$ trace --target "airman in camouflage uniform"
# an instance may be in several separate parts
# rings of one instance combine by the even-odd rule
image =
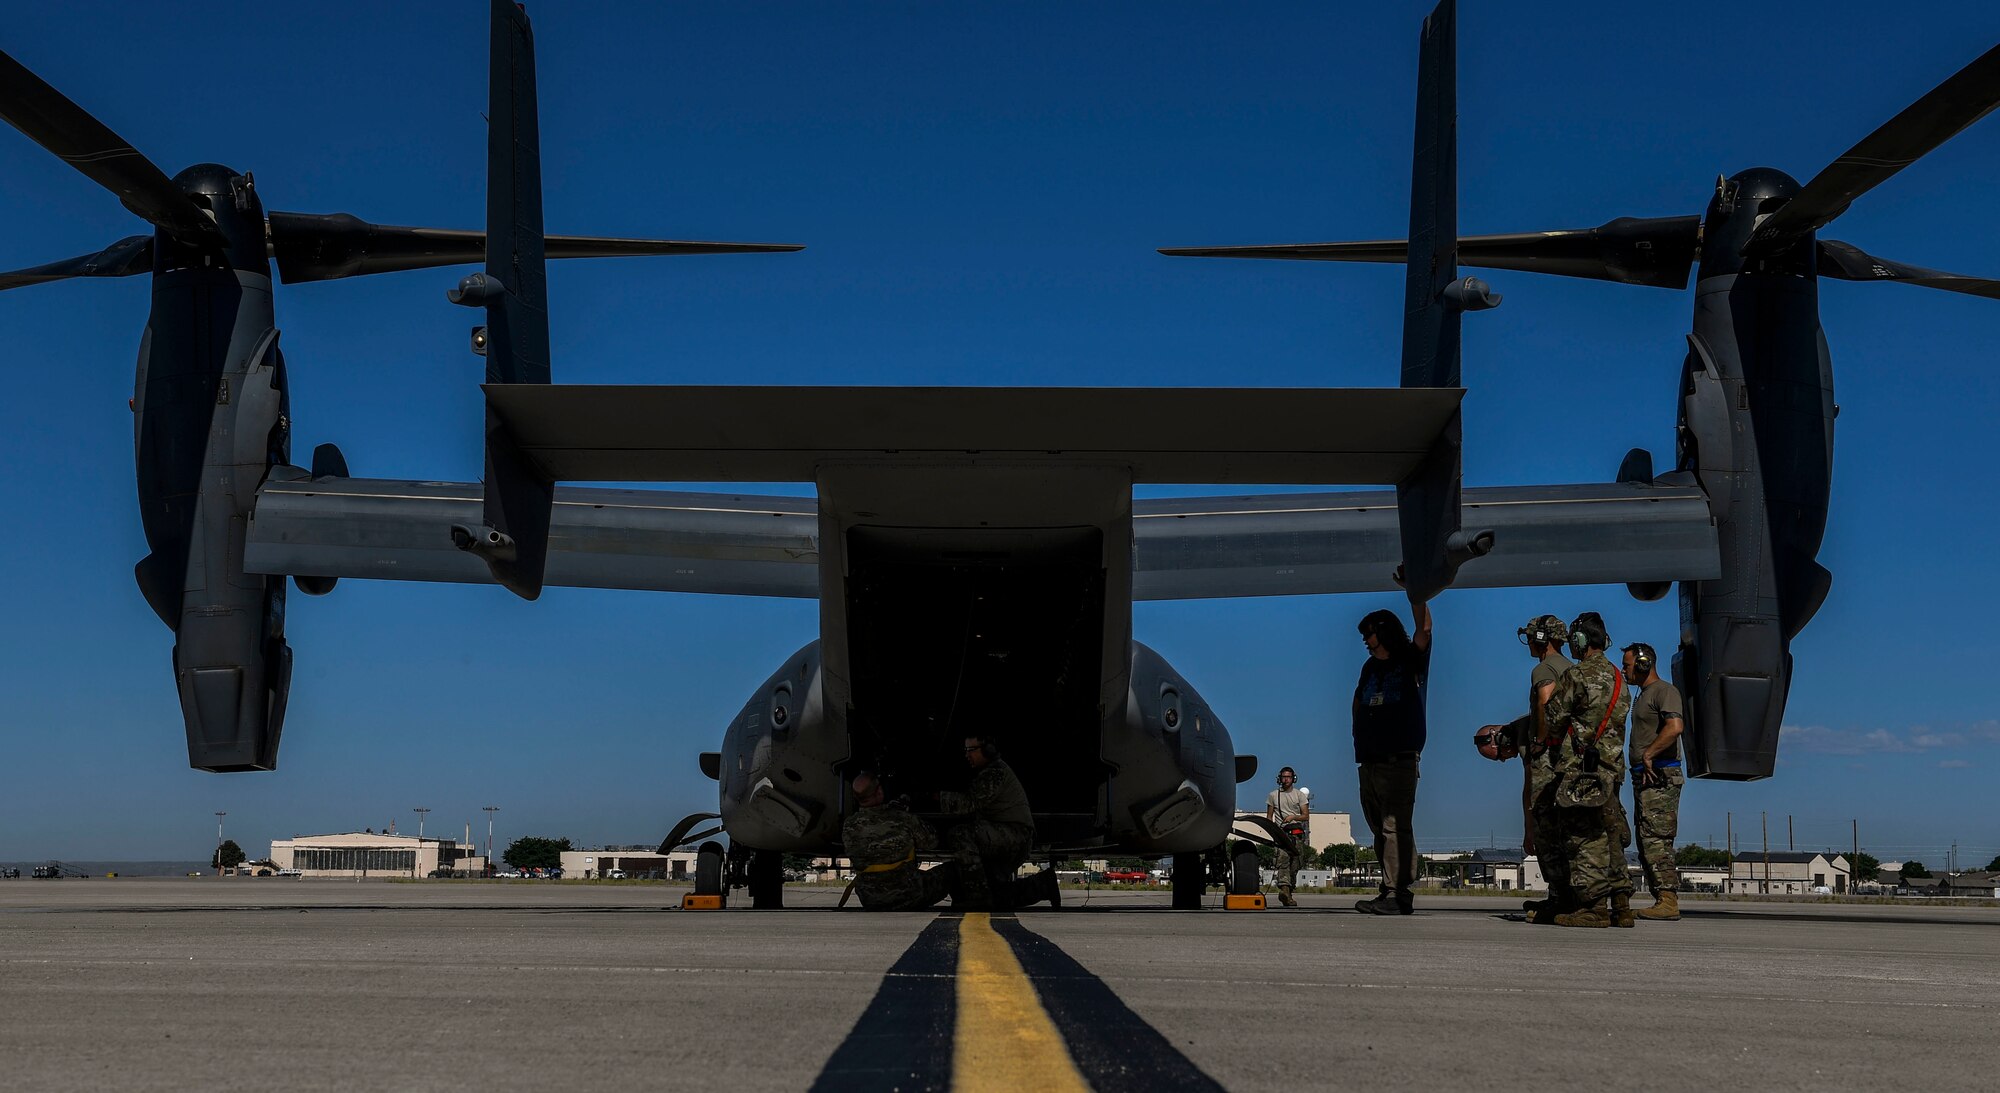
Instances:
[[[931,907],[951,893],[953,876],[949,866],[924,871],[916,860],[916,852],[937,846],[936,833],[901,802],[888,802],[878,779],[864,772],[851,783],[860,808],[843,822],[843,847],[855,870],[854,889],[863,907],[872,910],[913,910]]]
[[[1541,708],[1573,664],[1559,649],[1568,636],[1567,626],[1552,615],[1536,620],[1547,640],[1531,678],[1531,714],[1522,736],[1526,743],[1522,750],[1528,818],[1533,844],[1549,896],[1537,906],[1528,908],[1533,922],[1552,925],[1556,915],[1576,909],[1581,904],[1571,886],[1567,847],[1557,820],[1553,797],[1558,775],[1547,739],[1551,734],[1541,726]]]
[[[1676,688],[1658,675],[1657,655],[1649,644],[1636,643],[1625,648],[1623,659],[1629,682],[1639,690],[1633,706],[1630,751],[1639,852],[1647,885],[1655,897],[1654,905],[1638,912],[1638,917],[1655,920],[1678,921],[1678,871],[1674,855],[1680,799],[1684,782],[1678,739],[1684,727],[1683,699]]]
[[[1032,810],[1024,788],[1009,766],[1000,758],[997,744],[979,734],[965,738],[965,758],[974,772],[966,793],[946,792],[938,794],[941,813],[964,818],[946,830],[945,842],[958,866],[960,890],[953,903],[974,910],[993,909],[996,897],[1011,898],[1011,882],[1002,887],[990,882],[1009,879],[1025,860],[1034,836]]]
[[[1613,783],[1603,808],[1555,808],[1556,824],[1569,862],[1571,886],[1583,909],[1556,916],[1556,925],[1594,927],[1635,925],[1630,906],[1632,887],[1625,867],[1624,846],[1630,835],[1617,789],[1624,763],[1625,722],[1630,704],[1620,671],[1603,655],[1609,642],[1600,621],[1588,613],[1571,624],[1572,650],[1581,652],[1581,659],[1562,677],[1544,708],[1544,723],[1552,737],[1547,755],[1560,784],[1562,776],[1595,771],[1608,775]]]
[[[1504,725],[1484,725],[1475,740],[1486,757],[1500,762],[1518,756],[1523,766],[1524,852],[1536,856],[1549,895],[1544,899],[1525,902],[1524,908],[1533,924],[1554,924],[1555,915],[1576,909],[1578,905],[1569,886],[1569,873],[1563,840],[1557,827],[1553,797],[1557,776],[1541,724],[1542,707],[1572,662],[1560,652],[1569,635],[1567,625],[1556,615],[1539,615],[1517,630],[1517,635],[1537,662],[1531,672],[1528,713]]]

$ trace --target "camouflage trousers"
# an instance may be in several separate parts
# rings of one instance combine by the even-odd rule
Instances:
[[[1550,898],[1561,908],[1567,909],[1577,903],[1571,887],[1567,853],[1552,798],[1556,777],[1547,763],[1533,759],[1528,772],[1530,808],[1528,822],[1535,847],[1537,859]]]
[[[1613,893],[1631,891],[1632,887],[1626,867],[1625,850],[1631,839],[1631,831],[1618,789],[1616,785],[1602,809],[1571,809],[1551,808],[1568,870],[1568,883],[1577,901],[1586,906]]]
[[[943,841],[956,863],[960,890],[954,900],[954,907],[962,904],[971,910],[992,909],[996,890],[1005,895],[1011,893],[1011,886],[997,889],[990,879],[1010,878],[1025,860],[1033,835],[1033,829],[1010,824],[998,824],[982,820],[972,820],[947,829]]]
[[[933,906],[950,895],[954,886],[956,870],[954,862],[926,870],[913,861],[896,869],[877,873],[861,873],[856,881],[855,890],[860,903],[865,909],[883,911],[919,910]]]
[[[1290,892],[1294,890],[1298,871],[1302,867],[1305,847],[1301,845],[1302,854],[1296,855],[1290,854],[1282,849],[1278,850],[1275,865],[1276,883],[1280,892]]]
[[[1636,782],[1634,792],[1638,847],[1646,884],[1653,894],[1677,890],[1679,883],[1675,855],[1679,803],[1683,786],[1683,774],[1679,769],[1667,768],[1659,771],[1662,785],[1640,787]]]

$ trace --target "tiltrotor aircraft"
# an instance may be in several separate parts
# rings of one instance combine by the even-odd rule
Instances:
[[[173,660],[192,766],[211,771],[273,770],[291,681],[283,579],[322,595],[340,578],[497,583],[530,600],[552,585],[818,598],[821,633],[773,670],[699,765],[719,783],[720,811],[684,820],[669,843],[711,817],[729,834],[731,871],[761,907],[780,902],[782,852],[836,853],[850,775],[865,766],[919,793],[961,777],[964,733],[996,733],[1037,807],[1038,859],[1124,851],[1176,858],[1174,905],[1197,906],[1235,815],[1236,787],[1257,769],[1187,678],[1132,635],[1134,600],[1403,590],[1422,601],[1447,588],[1625,582],[1643,600],[1680,585],[1683,628],[1673,676],[1691,696],[1690,769],[1700,776],[1748,780],[1771,774],[1791,670],[1789,645],[1825,599],[1831,578],[1815,559],[1826,519],[1834,409],[1816,279],[1887,280],[1997,297],[2000,284],[1895,263],[1814,234],[1857,197],[2000,103],[2000,47],[1985,53],[1805,184],[1765,167],[1721,179],[1702,216],[1614,220],[1596,229],[1458,238],[1456,224],[1454,6],[1444,0],[1423,27],[1409,241],[1170,250],[1172,254],[1404,262],[1407,282],[1401,386],[1387,389],[1177,389],[565,386],[552,384],[542,262],[547,257],[785,250],[782,246],[543,236],[532,36],[517,5],[493,0],[487,231],[378,227],[349,216],[265,212],[251,175],[208,163],[169,177],[13,59],[0,53],[0,116],[106,188],[156,229],[79,258],[0,276],[0,289],[75,276],[153,275],[134,400],[141,516],[152,553],[137,566],[141,593],[177,635]],[[1459,316],[1500,302],[1459,264],[1681,288],[1699,263],[1672,470],[1635,449],[1609,484],[1461,490]],[[483,261],[450,298],[486,311],[473,342],[487,362],[484,483],[459,484],[351,479],[339,450],[322,444],[306,469],[291,464],[284,364],[272,309],[271,262],[285,283]],[[1383,491],[1133,500],[1135,483],[1394,485]],[[558,486],[562,482],[812,482],[817,500]],[[1229,884],[1256,883],[1241,860]]]

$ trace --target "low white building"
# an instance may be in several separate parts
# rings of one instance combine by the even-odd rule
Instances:
[[[296,870],[303,876],[365,877],[369,876],[426,877],[439,868],[462,871],[474,867],[475,849],[471,843],[452,839],[400,835],[365,831],[293,837],[272,842],[270,861],[280,870]]]
[[[560,861],[564,879],[601,879],[616,873],[628,878],[690,879],[694,876],[697,851],[690,849],[661,854],[654,848],[632,847],[563,851]]]
[[[1849,864],[1846,855],[1829,855],[1824,852],[1744,852],[1731,865],[1726,891],[1731,895],[1808,895],[1823,887],[1832,893],[1843,894],[1849,891]]]

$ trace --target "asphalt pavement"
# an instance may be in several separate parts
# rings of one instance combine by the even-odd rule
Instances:
[[[655,885],[103,878],[0,882],[0,1087],[23,1090],[672,1089],[762,1090],[931,1088],[1306,1089],[1995,1089],[2000,1065],[2000,909],[1689,901],[1684,920],[1609,931],[1527,926],[1512,899],[1421,897],[1417,915],[1388,919],[1351,913],[1352,898],[1303,896],[1300,910],[1171,912],[1165,892],[1065,892],[1066,908],[990,916],[833,910],[837,887],[792,886],[786,911],[678,911],[679,889]]]

